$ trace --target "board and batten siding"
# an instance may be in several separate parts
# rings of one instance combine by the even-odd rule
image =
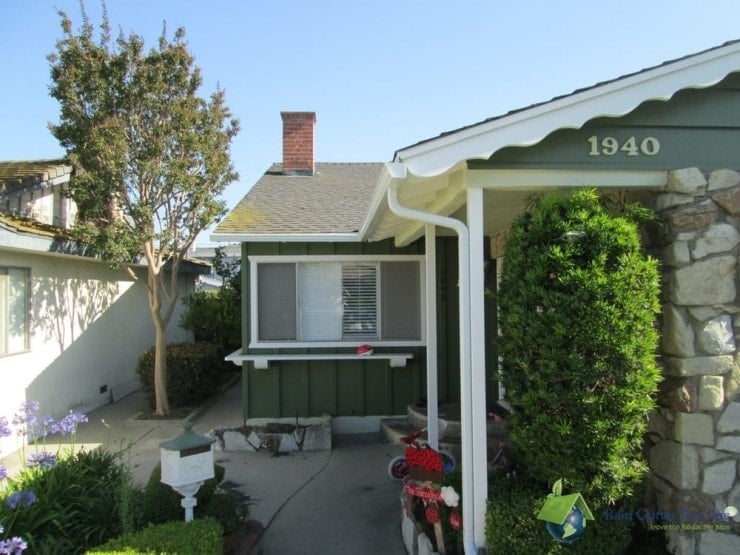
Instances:
[[[245,362],[243,369],[243,412],[245,418],[311,416],[326,414],[333,416],[352,416],[381,415],[405,413],[406,405],[423,397],[425,364],[424,347],[382,348],[383,352],[411,352],[414,356],[404,368],[391,368],[387,360],[303,360],[271,362],[267,370],[255,370],[252,362]],[[356,255],[423,254],[423,244],[419,242],[402,249],[395,248],[391,242],[372,243],[242,243],[243,272],[242,345],[249,345],[251,327],[249,303],[250,277],[248,266],[250,256],[281,255],[297,256],[310,255]],[[290,353],[294,354],[347,352],[347,349],[316,348],[312,349],[245,349],[243,353],[256,354]]]
[[[414,356],[404,368],[391,368],[387,360],[321,360],[273,361],[268,369],[255,370],[252,362],[245,361],[243,368],[243,418],[313,416],[327,414],[334,416],[358,416],[404,414],[408,405],[426,397],[426,366],[425,347],[382,347],[382,352],[411,352]],[[457,240],[453,237],[439,237],[436,242],[437,256],[437,315],[439,400],[446,402],[460,402]],[[248,269],[250,256],[282,255],[383,255],[424,254],[424,245],[422,239],[404,248],[396,248],[390,240],[371,243],[242,243],[242,287],[243,295],[242,318],[242,344],[249,345],[251,328],[249,300],[250,276]],[[495,400],[496,383],[495,262],[491,261],[486,276],[486,284],[489,289],[486,300],[487,338],[487,369],[482,369],[489,377],[489,399]],[[346,352],[346,349],[245,349],[244,354],[309,353],[327,353]]]

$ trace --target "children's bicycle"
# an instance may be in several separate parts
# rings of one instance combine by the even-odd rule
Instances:
[[[441,460],[443,473],[449,473],[454,471],[456,467],[456,460],[453,454],[448,451],[436,451],[431,448],[428,443],[420,439],[423,432],[428,429],[424,428],[404,437],[400,438],[401,442],[408,446],[404,455],[400,455],[393,458],[389,463],[387,468],[387,472],[390,478],[396,480],[404,480],[409,474],[410,465],[408,459],[408,454],[413,453],[414,458],[422,457],[427,455],[433,457],[438,456]],[[447,426],[447,422],[441,419],[439,421],[439,437],[442,437]],[[409,451],[411,448],[419,451]]]

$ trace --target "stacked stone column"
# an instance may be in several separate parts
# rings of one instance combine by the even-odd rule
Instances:
[[[665,515],[669,551],[680,555],[740,553],[740,515],[728,516],[727,507],[740,507],[740,359],[736,342],[736,330],[740,330],[740,301],[738,297],[740,241],[740,173],[730,170],[703,171],[692,168],[670,172],[666,190],[657,196],[655,207],[661,217],[661,231],[663,279],[662,364],[665,377],[659,393],[659,409],[649,417],[649,459],[651,470],[651,483],[658,509]]]

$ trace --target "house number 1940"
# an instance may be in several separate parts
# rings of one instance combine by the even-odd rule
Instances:
[[[612,156],[621,152],[628,156],[654,156],[658,154],[660,150],[660,144],[658,139],[652,136],[646,137],[639,141],[633,135],[621,142],[617,138],[610,136],[601,137],[594,135],[588,138],[590,147],[589,152],[589,156]]]

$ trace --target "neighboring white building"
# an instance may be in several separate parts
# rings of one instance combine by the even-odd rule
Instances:
[[[84,256],[84,247],[65,236],[63,230],[70,227],[75,210],[74,204],[62,195],[62,189],[69,181],[73,169],[58,161],[0,162],[0,377],[0,415],[10,420],[22,401],[38,401],[42,415],[59,418],[72,408],[87,411],[123,397],[140,387],[134,370],[138,356],[153,344],[154,333],[145,286],[132,280],[123,268],[114,270],[105,262]],[[194,291],[198,275],[209,272],[207,265],[187,263],[181,267],[180,286],[182,295]],[[179,327],[181,308],[173,316],[168,332],[170,343],[190,340],[189,333]],[[0,438],[0,456],[4,456],[18,448],[15,437]],[[144,277],[146,270],[143,266],[134,270]]]

